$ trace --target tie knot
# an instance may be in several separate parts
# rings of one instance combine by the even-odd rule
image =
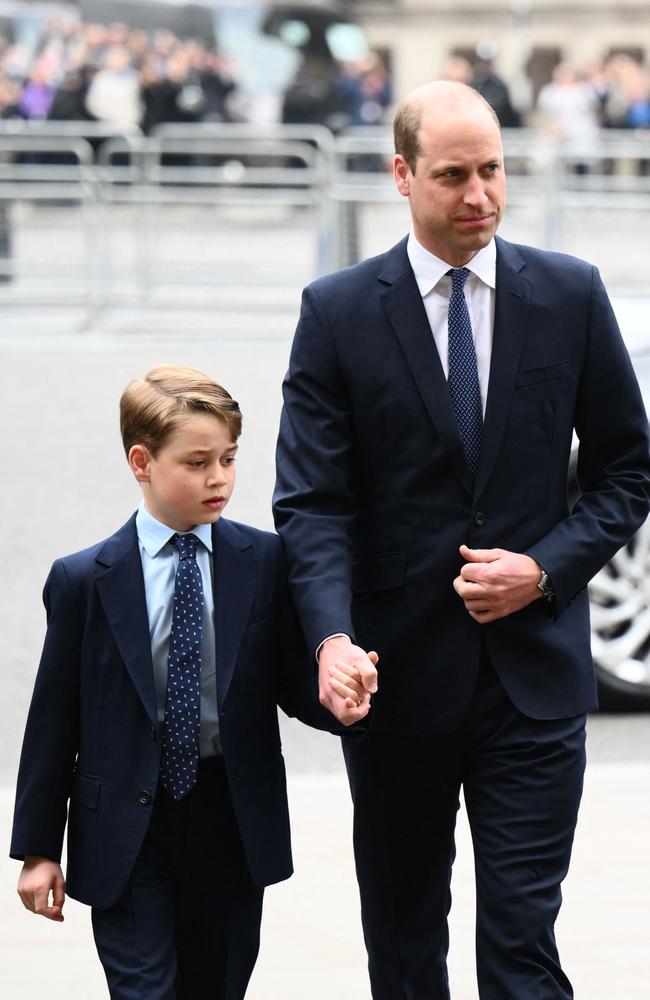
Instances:
[[[196,558],[197,546],[197,539],[195,535],[190,532],[185,534],[177,534],[173,536],[173,541],[179,554],[181,560],[189,558]]]
[[[464,289],[464,285],[470,273],[468,269],[464,267],[451,269],[447,273],[452,278],[452,292],[461,291]]]

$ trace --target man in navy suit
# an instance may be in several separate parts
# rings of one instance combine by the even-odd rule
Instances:
[[[587,582],[628,540],[648,513],[648,427],[638,386],[602,283],[595,267],[563,255],[511,244],[495,236],[506,203],[502,143],[495,115],[479,95],[459,83],[437,82],[412,93],[399,107],[395,123],[397,189],[410,203],[410,236],[381,256],[314,282],[305,292],[285,383],[283,412],[277,453],[276,523],[288,552],[290,583],[309,647],[318,654],[321,701],[342,720],[350,713],[331,684],[337,660],[355,665],[363,677],[366,701],[378,685],[370,648],[379,654],[378,693],[372,699],[370,734],[355,743],[343,737],[346,764],[355,805],[354,845],[374,1000],[436,1000],[449,997],[446,958],[455,821],[462,786],[474,844],[477,902],[477,969],[481,1000],[557,1000],[574,996],[561,966],[553,932],[569,862],[585,764],[585,713],[596,707],[596,689],[591,655]],[[574,431],[579,438],[578,478],[583,493],[572,511],[567,502],[567,473]]]
[[[242,1000],[258,953],[263,887],[289,877],[292,869],[286,789],[276,705],[320,728],[331,728],[332,716],[319,706],[304,665],[306,654],[287,599],[282,546],[277,536],[220,518],[233,490],[241,413],[228,392],[203,374],[180,366],[159,366],[129,385],[120,399],[122,439],[132,471],[144,494],[139,511],[109,539],[55,562],[44,588],[48,627],[27,724],[19,772],[11,855],[24,861],[18,889],[26,909],[62,922],[65,893],[91,906],[96,945],[114,1000]],[[344,675],[338,688],[356,719],[361,688]],[[68,805],[67,878],[65,884],[60,864]]]

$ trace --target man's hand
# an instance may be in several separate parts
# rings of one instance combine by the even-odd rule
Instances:
[[[345,726],[352,725],[367,715],[370,707],[370,696],[377,691],[377,674],[376,665],[379,658],[376,652],[367,653],[361,648],[353,644],[347,636],[336,636],[323,643],[319,655],[319,696],[321,704],[325,707]]]
[[[60,865],[52,860],[35,856],[27,856],[25,860],[19,878],[17,890],[24,907],[32,912],[57,922],[63,922],[64,918],[62,911],[65,899],[65,882]],[[52,903],[48,904],[50,893],[52,894]]]
[[[541,572],[539,564],[529,556],[497,548],[481,550],[461,545],[460,555],[467,560],[460,573],[453,583],[454,588],[463,601],[468,612],[473,619],[482,624],[491,622],[517,612],[543,596],[537,585]]]

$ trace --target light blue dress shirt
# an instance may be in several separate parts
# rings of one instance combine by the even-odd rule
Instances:
[[[159,722],[163,723],[166,696],[168,660],[176,570],[179,559],[176,547],[169,542],[176,532],[153,517],[142,502],[136,516],[136,525],[143,571]],[[200,758],[218,755],[221,751],[219,732],[216,680],[216,650],[214,620],[214,602],[212,578],[212,527],[208,524],[194,526],[192,532],[201,543],[197,547],[197,563],[201,574],[204,599],[204,611],[201,648],[201,693]]]

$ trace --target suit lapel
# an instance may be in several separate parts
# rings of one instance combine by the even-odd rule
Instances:
[[[476,485],[476,496],[480,493],[489,479],[498,455],[511,406],[515,382],[525,337],[525,330],[532,286],[528,280],[520,273],[526,263],[515,248],[497,238],[496,294],[494,327],[488,392],[480,462]]]
[[[117,647],[136,690],[152,723],[157,725],[157,711],[144,582],[134,516],[123,527],[105,543],[95,560],[103,569],[97,577],[97,586],[102,604]]]
[[[380,293],[386,314],[399,341],[421,397],[456,473],[468,492],[472,493],[474,488],[473,479],[465,458],[463,447],[450,397],[447,383],[423,303],[406,251],[406,239],[387,253],[379,279],[388,286]]]
[[[252,605],[257,575],[257,562],[254,548],[250,540],[229,521],[220,520],[213,527],[214,590],[215,614],[217,692],[219,705],[223,706],[231,683],[239,650]]]

